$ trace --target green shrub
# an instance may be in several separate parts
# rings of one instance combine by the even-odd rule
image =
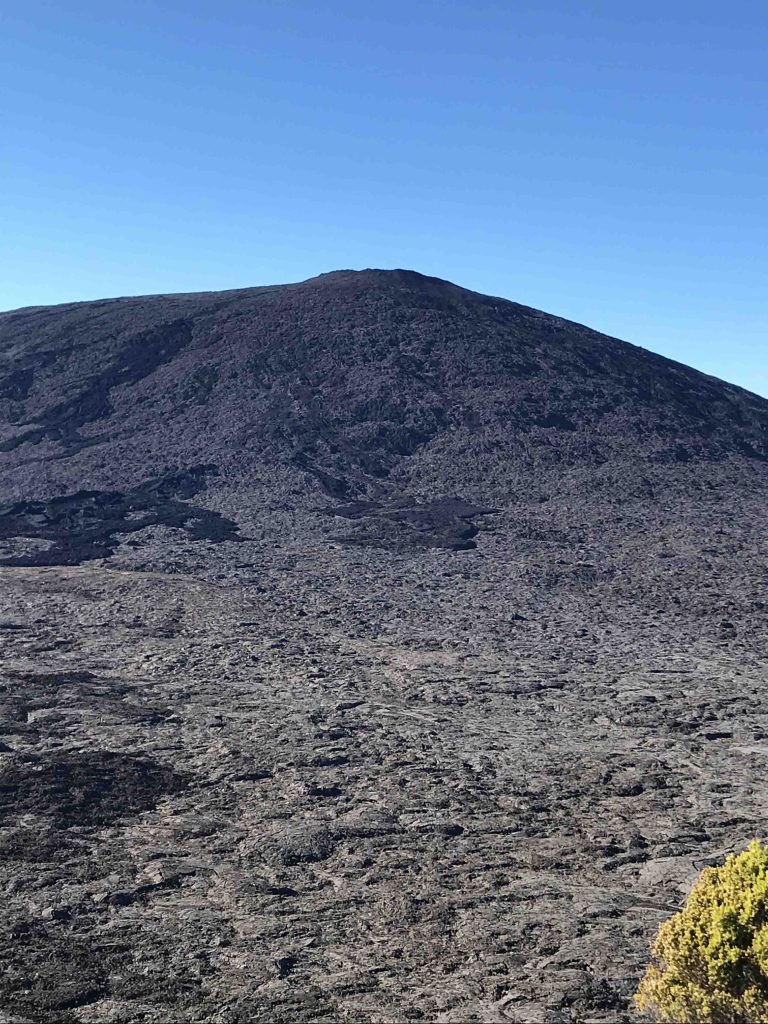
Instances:
[[[696,883],[683,910],[662,925],[653,946],[654,963],[649,967],[635,997],[637,1006],[659,1021],[704,1024],[751,1024],[768,1021],[768,847],[756,840],[740,855],[730,855],[723,866],[705,869]]]

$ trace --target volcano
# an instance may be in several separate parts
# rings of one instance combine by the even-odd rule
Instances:
[[[698,870],[765,831],[766,680],[768,401],[671,360],[538,310],[406,270],[335,271],[299,284],[25,308],[0,315],[0,867],[6,877],[0,1008],[14,1019],[42,1021],[624,1021],[658,922],[674,911]]]

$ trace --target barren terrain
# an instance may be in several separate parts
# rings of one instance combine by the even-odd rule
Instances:
[[[699,869],[768,830],[766,681],[768,401],[553,316],[407,272],[341,272],[298,285],[195,296],[156,296],[0,314],[0,869],[2,881],[0,1020],[19,1022],[535,1022],[632,1021],[630,1001],[658,923],[675,910]]]

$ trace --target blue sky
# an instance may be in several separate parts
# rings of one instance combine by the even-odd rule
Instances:
[[[117,295],[224,288],[297,280],[339,267],[409,267],[565,316],[671,356],[768,395],[768,8],[764,1],[646,0],[642,3],[490,0],[393,0],[387,5],[341,0],[164,1],[118,5],[8,0],[0,14],[0,175],[0,309]]]

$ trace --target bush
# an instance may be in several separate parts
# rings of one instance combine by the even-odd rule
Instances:
[[[652,950],[655,962],[648,969],[635,997],[637,1006],[659,1021],[704,1024],[751,1024],[768,1021],[768,847],[755,840],[742,854],[729,856],[724,865],[704,870],[691,892],[686,907],[661,926]]]

